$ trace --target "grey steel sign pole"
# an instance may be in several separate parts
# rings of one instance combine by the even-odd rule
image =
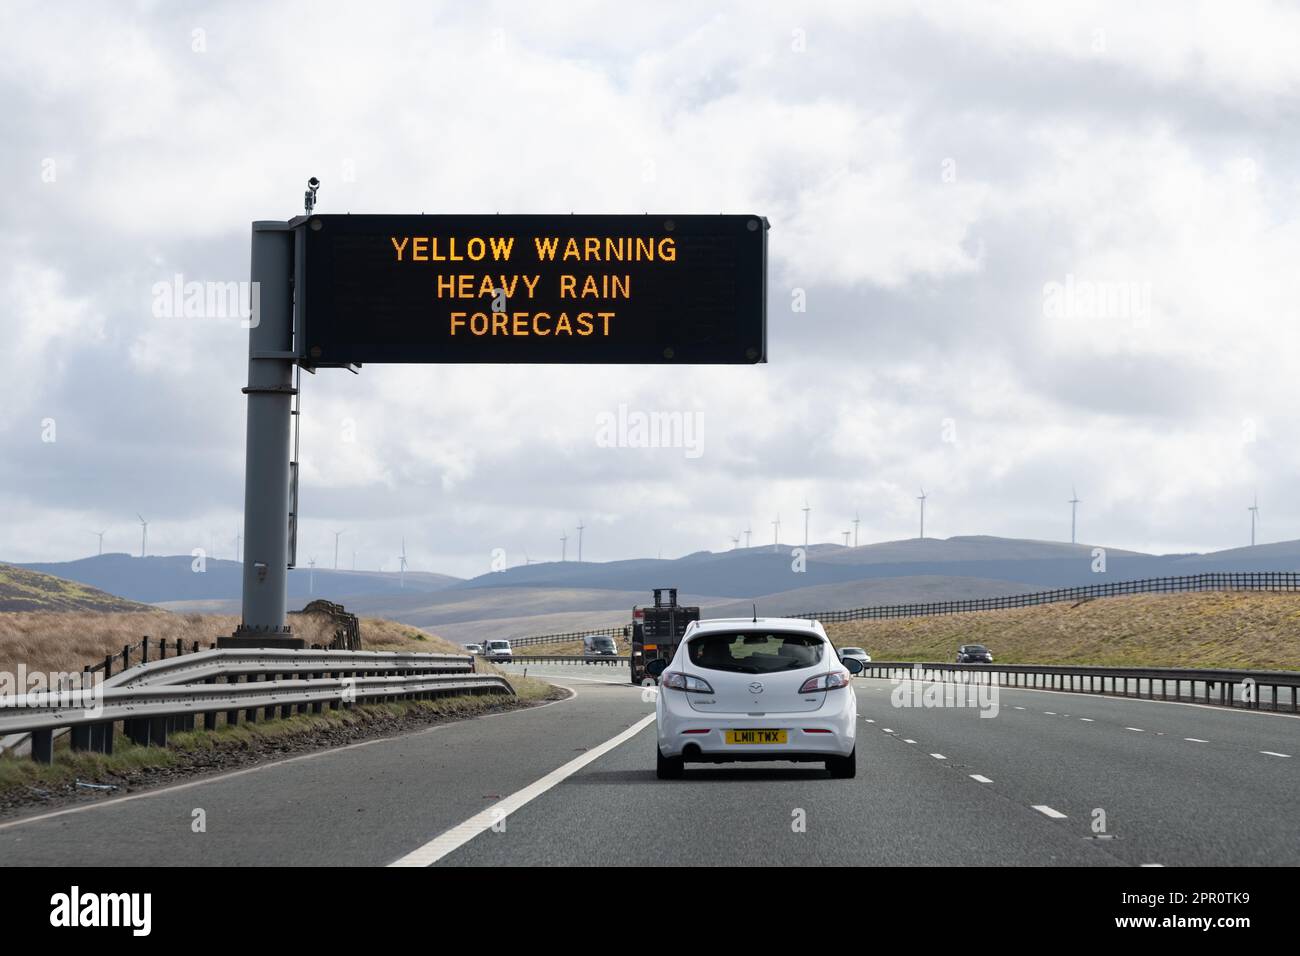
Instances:
[[[220,639],[220,646],[302,646],[302,641],[291,637],[286,622],[290,497],[291,421],[296,357],[293,346],[294,287],[296,230],[294,223],[261,221],[253,223],[251,275],[254,307],[250,320],[248,386],[243,390],[247,397],[247,417],[242,624],[233,637]]]

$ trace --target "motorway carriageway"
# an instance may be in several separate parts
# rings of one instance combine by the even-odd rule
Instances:
[[[689,765],[682,781],[656,780],[652,696],[626,682],[626,668],[533,664],[528,671],[574,690],[567,700],[263,764],[163,788],[0,821],[0,865],[544,865],[697,864],[1026,865],[1150,866],[1300,864],[1300,720],[1284,715],[1056,692],[1001,689],[998,716],[981,718],[977,709],[893,707],[889,680],[854,679],[859,701],[858,778],[834,781],[817,765],[780,764]],[[207,832],[195,834],[190,825],[201,807]]]

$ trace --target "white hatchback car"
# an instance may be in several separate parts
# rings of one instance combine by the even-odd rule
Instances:
[[[680,778],[686,762],[781,761],[823,761],[833,777],[852,778],[856,771],[856,695],[849,678],[861,668],[857,661],[841,662],[818,621],[744,618],[703,621],[689,625],[671,662],[651,662],[660,679],[656,705],[658,777]]]

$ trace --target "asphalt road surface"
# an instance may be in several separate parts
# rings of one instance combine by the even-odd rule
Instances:
[[[851,864],[874,865],[1235,865],[1300,863],[1300,720],[1288,716],[1051,692],[1001,689],[995,717],[980,717],[980,707],[899,707],[890,681],[855,679],[860,714],[857,779],[836,781],[814,764],[690,765],[680,782],[655,779],[652,697],[626,683],[625,668],[530,666],[577,692],[570,700],[285,760],[166,788],[0,823],[0,865],[386,865]]]

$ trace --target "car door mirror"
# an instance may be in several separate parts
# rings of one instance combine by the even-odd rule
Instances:
[[[658,658],[649,662],[646,667],[647,673],[651,676],[657,678],[661,675],[668,665],[667,661],[661,658]]]
[[[854,658],[844,658],[842,661],[843,666],[848,669],[851,675],[856,675],[861,673],[864,669],[862,662]]]

